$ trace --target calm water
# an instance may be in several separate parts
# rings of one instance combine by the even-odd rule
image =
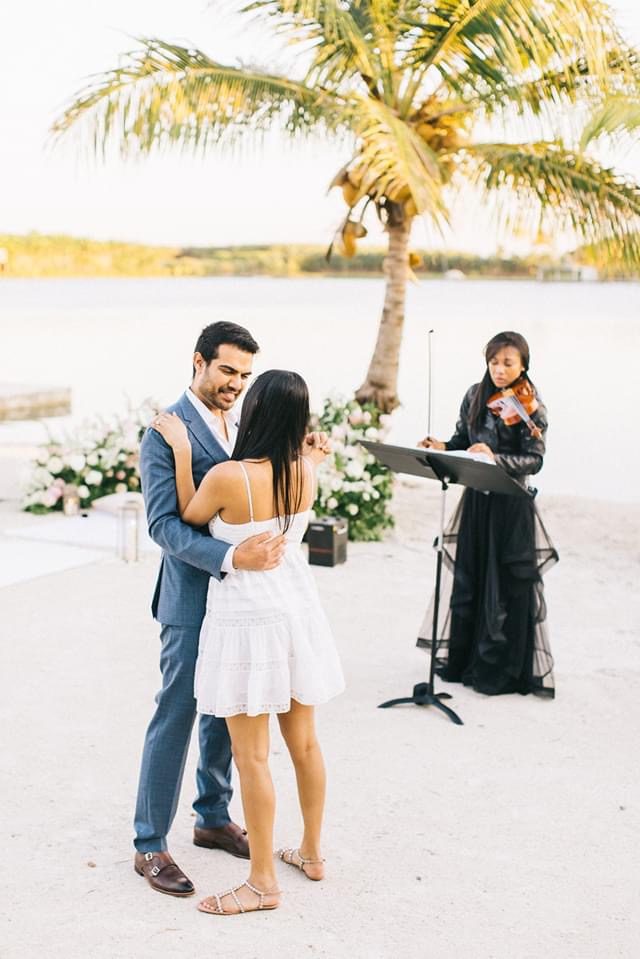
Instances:
[[[209,279],[93,280],[0,280],[0,382],[72,386],[75,418],[123,410],[129,397],[135,403],[149,395],[169,404],[189,382],[191,352],[199,330],[207,323],[224,318],[248,326],[262,347],[257,368],[296,368],[307,378],[316,407],[330,390],[348,394],[361,383],[373,348],[384,288],[380,280],[322,279],[216,278]],[[529,339],[532,355],[531,375],[545,398],[550,416],[547,460],[537,483],[541,491],[624,500],[639,500],[640,457],[635,420],[635,396],[640,360],[640,284],[551,284],[474,281],[425,281],[410,288],[399,385],[402,408],[395,414],[391,441],[413,444],[426,430],[427,376],[427,331],[433,327],[433,434],[446,439],[451,434],[462,393],[483,374],[482,345],[500,329],[517,329]],[[41,438],[40,424],[0,424],[0,444]]]

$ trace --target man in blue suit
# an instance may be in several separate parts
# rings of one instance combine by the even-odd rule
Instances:
[[[147,731],[143,751],[135,817],[135,869],[157,891],[176,896],[190,896],[196,889],[167,851],[167,835],[175,816],[192,729],[196,714],[193,688],[200,627],[204,617],[210,576],[233,575],[234,569],[265,570],[278,566],[284,550],[284,537],[266,533],[251,537],[235,548],[211,537],[207,528],[195,529],[182,522],[178,511],[173,453],[158,431],[147,429],[141,444],[140,469],[150,537],[163,548],[160,569],[152,603],[153,616],[160,622],[162,687],[156,698],[156,709]],[[196,343],[191,386],[169,410],[178,414],[189,429],[193,451],[193,474],[196,488],[211,467],[231,456],[237,431],[233,407],[246,386],[258,346],[247,330],[233,323],[220,322],[205,327]],[[201,715],[199,723],[200,753],[197,774],[195,845],[220,849],[243,858],[250,857],[246,833],[229,819],[228,805],[232,794],[230,740],[224,719]]]

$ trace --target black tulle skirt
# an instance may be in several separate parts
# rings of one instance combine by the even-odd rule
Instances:
[[[511,693],[535,693],[554,697],[553,662],[546,627],[546,611],[542,576],[559,558],[545,529],[533,500],[496,494],[485,494],[467,489],[463,495],[445,531],[439,623],[435,672],[448,682],[460,682],[488,695]],[[418,645],[431,648],[433,605],[432,599],[419,633]]]

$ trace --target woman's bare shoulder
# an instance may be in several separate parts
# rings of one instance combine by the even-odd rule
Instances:
[[[229,486],[243,480],[242,471],[237,461],[227,460],[215,465],[208,471],[207,476],[209,481],[221,486]]]

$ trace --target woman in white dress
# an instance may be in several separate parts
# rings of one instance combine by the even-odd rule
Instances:
[[[231,915],[262,909],[276,909],[280,903],[273,858],[274,791],[268,763],[270,713],[277,713],[280,727],[294,765],[304,829],[299,847],[279,850],[279,857],[315,881],[325,877],[320,839],[325,793],[325,769],[315,731],[314,708],[344,690],[344,678],[331,633],[308,565],[300,548],[315,495],[315,470],[328,451],[305,441],[310,411],[306,382],[295,372],[271,370],[258,377],[245,398],[233,458],[210,469],[196,492],[191,470],[191,445],[185,425],[175,414],[162,414],[153,424],[174,451],[179,508],[183,520],[195,526],[208,525],[213,536],[233,544],[259,532],[285,533],[286,551],[280,566],[264,572],[236,571],[219,581],[211,577],[205,618],[202,626],[195,683],[198,712],[226,718],[239,777],[251,857],[250,875],[243,884],[203,900],[197,908],[210,914]]]

